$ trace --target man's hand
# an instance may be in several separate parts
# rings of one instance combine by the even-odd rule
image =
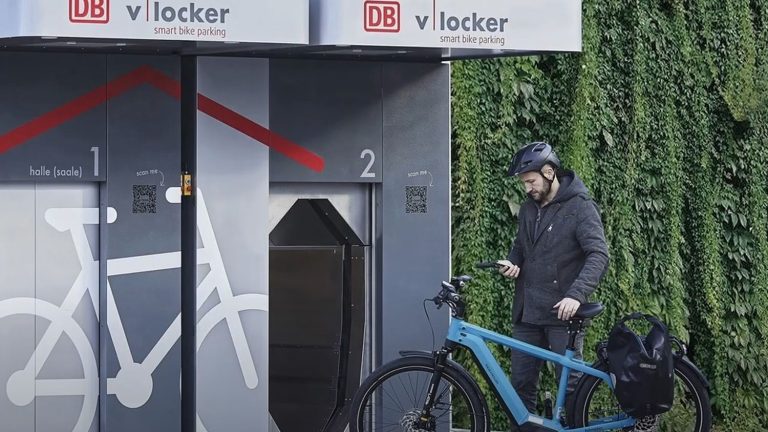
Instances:
[[[562,300],[553,306],[553,309],[558,309],[558,319],[565,321],[570,320],[576,312],[580,306],[580,302],[574,299],[566,297]]]
[[[511,278],[518,278],[520,271],[520,267],[513,264],[507,260],[500,260],[496,263],[502,265],[499,269],[499,273],[500,273],[506,277]]]

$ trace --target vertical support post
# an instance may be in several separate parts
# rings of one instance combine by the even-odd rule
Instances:
[[[196,296],[197,282],[197,226],[196,203],[197,121],[197,56],[181,56],[181,172],[192,175],[191,194],[182,193],[181,208],[181,379],[181,430],[185,432],[194,432],[196,428],[196,346],[197,300]]]

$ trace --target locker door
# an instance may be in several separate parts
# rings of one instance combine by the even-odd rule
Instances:
[[[0,185],[0,417],[4,426],[15,432],[34,431],[35,417],[35,399],[30,401],[28,395],[34,395],[34,383],[17,381],[13,385],[9,385],[9,380],[14,373],[24,368],[34,350],[35,336],[35,318],[33,314],[27,313],[22,314],[17,298],[35,298],[35,186],[30,184],[12,186]],[[32,309],[27,307],[26,313]]]
[[[96,184],[72,184],[64,185],[42,184],[11,184],[0,186],[0,201],[4,210],[0,213],[0,272],[5,283],[0,291],[0,347],[15,347],[5,352],[0,363],[0,411],[5,419],[10,418],[11,430],[42,432],[95,432],[97,428],[98,377],[96,355],[98,351],[98,321],[96,315],[98,304],[98,188]]]

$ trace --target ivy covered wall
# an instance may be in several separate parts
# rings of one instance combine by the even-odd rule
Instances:
[[[474,270],[473,263],[505,257],[516,231],[516,211],[525,198],[521,186],[505,175],[514,150],[529,140],[546,140],[553,144],[566,167],[574,170],[583,178],[601,208],[611,255],[610,269],[594,297],[608,307],[589,332],[584,354],[593,359],[593,347],[619,317],[639,309],[659,316],[690,346],[690,355],[710,379],[718,429],[726,431],[763,431],[768,421],[768,0],[584,0],[582,54],[456,62],[453,66],[453,274],[472,274],[477,277],[468,291],[470,320],[501,332],[509,332],[513,285],[494,274]],[[494,408],[494,426],[505,424],[505,416]],[[504,366],[509,367],[509,354],[499,350],[496,354]]]

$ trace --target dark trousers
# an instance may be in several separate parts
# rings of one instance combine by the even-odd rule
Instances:
[[[537,397],[540,371],[544,361],[530,356],[522,352],[513,350],[511,354],[511,383],[530,412],[536,413]],[[565,353],[569,337],[566,327],[536,326],[518,322],[514,327],[512,337],[535,346],[561,354]],[[576,384],[582,373],[571,371],[568,381],[567,392],[568,397],[574,390]],[[583,341],[584,337],[583,333],[577,337],[575,359],[582,359]],[[538,429],[526,424],[520,431],[535,431]],[[556,374],[558,385],[561,372],[561,366],[556,365]]]

